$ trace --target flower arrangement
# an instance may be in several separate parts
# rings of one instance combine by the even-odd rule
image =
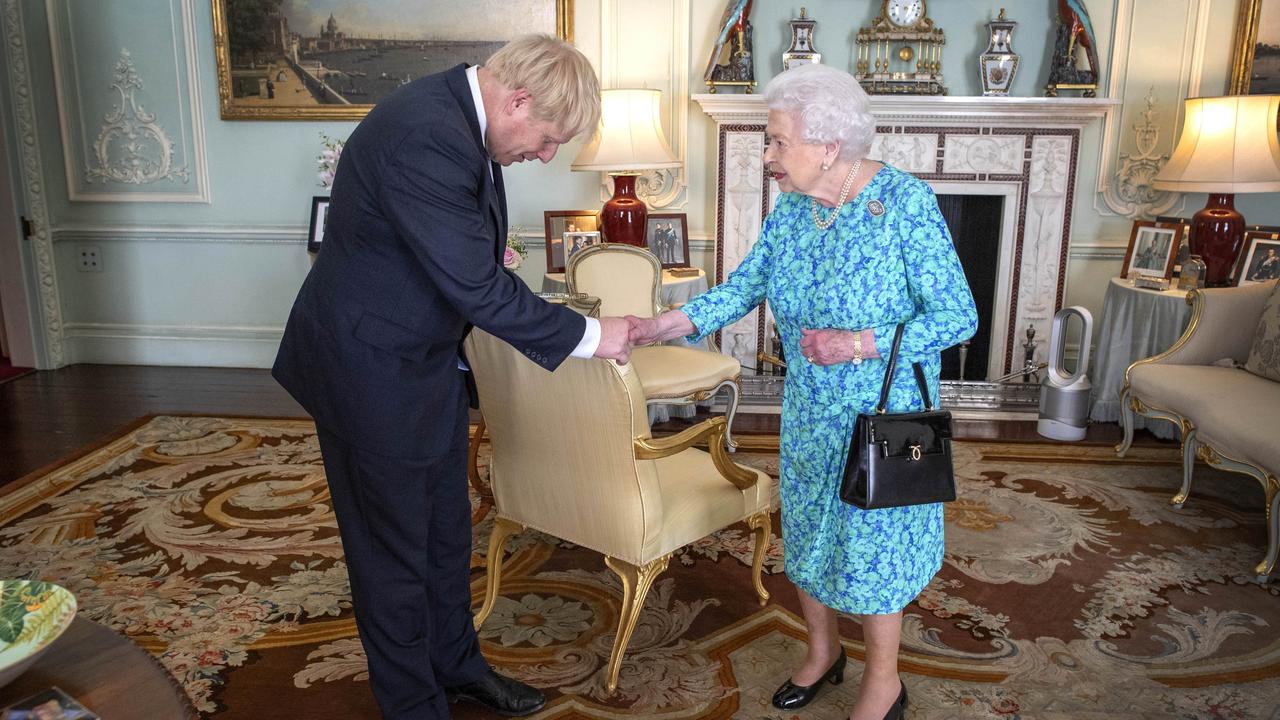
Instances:
[[[503,263],[504,267],[513,271],[519,268],[528,253],[527,249],[520,235],[522,228],[517,226],[509,229],[506,241],[506,248],[504,252]]]
[[[321,132],[320,137],[322,142],[323,150],[317,158],[318,176],[320,186],[328,188],[332,185],[344,144],[343,140],[332,138]]]

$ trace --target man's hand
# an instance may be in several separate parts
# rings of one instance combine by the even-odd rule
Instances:
[[[629,361],[631,345],[629,338],[631,326],[627,319],[616,317],[604,317],[599,319],[601,335],[599,344],[595,352],[595,357],[612,359],[624,364]]]
[[[657,342],[660,332],[659,321],[654,317],[642,318],[629,314],[626,319],[630,326],[629,340],[632,346],[648,345]]]

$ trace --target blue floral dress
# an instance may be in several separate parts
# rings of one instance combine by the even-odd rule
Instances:
[[[890,353],[896,324],[906,323],[889,402],[890,412],[923,408],[910,363],[921,361],[936,404],[941,351],[972,336],[978,322],[973,298],[931,188],[913,176],[887,166],[878,171],[856,198],[842,206],[834,226],[823,232],[812,222],[810,197],[796,193],[783,194],[766,219],[758,241],[729,279],[681,307],[697,329],[696,340],[734,321],[766,299],[772,308],[788,360],[781,424],[780,461],[781,516],[787,574],[798,587],[827,606],[851,614],[885,614],[902,610],[940,569],[943,552],[943,512],[940,504],[866,511],[841,502],[838,491],[856,414],[875,408],[885,368],[883,359],[821,367],[810,364],[800,356],[801,329],[874,329],[877,349],[884,358]]]

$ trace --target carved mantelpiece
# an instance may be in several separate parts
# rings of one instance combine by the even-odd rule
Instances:
[[[1107,99],[997,97],[930,97],[872,96],[871,107],[879,130],[869,155],[926,180],[938,194],[976,194],[1004,196],[997,288],[992,317],[983,319],[993,328],[987,378],[995,378],[1022,366],[1022,352],[1014,338],[1024,338],[1028,326],[1036,328],[1037,360],[1044,360],[1052,315],[1062,304],[1081,129],[1105,116],[1117,102]],[[692,97],[717,124],[718,149],[715,283],[724,280],[753,244],[778,188],[763,175],[763,129],[768,111],[759,95],[703,95]],[[756,311],[724,330],[722,346],[750,368],[766,337],[767,318]]]

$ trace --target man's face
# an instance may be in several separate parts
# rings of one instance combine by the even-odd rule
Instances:
[[[553,123],[536,119],[531,113],[532,99],[524,89],[518,89],[512,96],[496,118],[489,124],[486,141],[490,156],[504,167],[516,163],[535,159],[547,163],[553,159],[560,146],[572,139]]]

